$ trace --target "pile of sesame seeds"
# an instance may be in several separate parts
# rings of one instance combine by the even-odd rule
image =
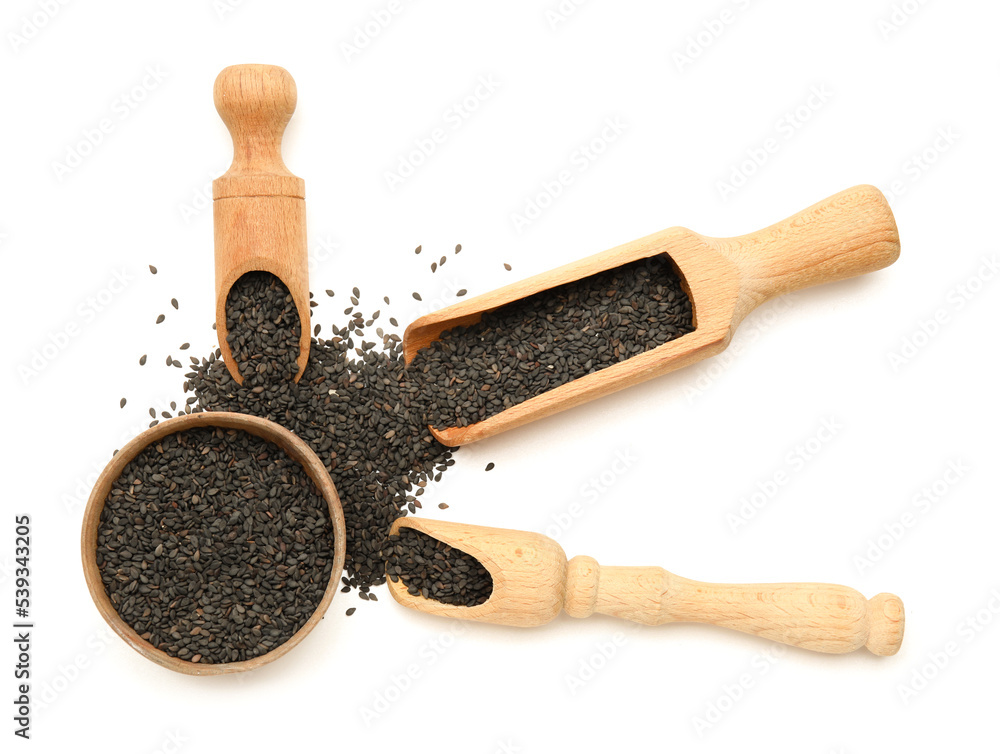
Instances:
[[[385,582],[385,567],[381,552],[393,521],[422,507],[420,499],[428,485],[454,464],[451,451],[432,437],[419,407],[418,388],[405,372],[399,336],[377,327],[380,310],[367,317],[359,309],[361,291],[354,288],[347,324],[327,337],[313,336],[306,368],[299,382],[273,378],[269,365],[261,372],[259,364],[270,364],[269,356],[284,361],[286,374],[293,370],[294,357],[268,345],[270,341],[293,342],[293,332],[285,327],[258,328],[253,352],[264,356],[253,370],[266,379],[246,379],[241,386],[232,378],[217,350],[191,367],[186,375],[185,392],[192,393],[194,411],[231,411],[269,418],[294,432],[314,450],[329,470],[342,502],[346,522],[347,554],[343,591],[358,589],[363,600],[371,597],[371,587]],[[252,284],[259,293],[259,282],[240,279],[231,293],[226,317],[234,322],[245,321],[247,308],[254,310],[261,302],[247,288]],[[263,291],[276,291],[264,297],[276,306],[271,316],[284,318],[285,285],[271,275]]]

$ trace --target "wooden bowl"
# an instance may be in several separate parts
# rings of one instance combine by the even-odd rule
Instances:
[[[85,510],[82,529],[82,557],[84,574],[89,591],[101,615],[114,631],[144,657],[170,670],[191,675],[218,675],[252,670],[280,658],[300,643],[324,616],[338,588],[346,554],[346,529],[340,500],[332,480],[320,459],[305,442],[288,430],[269,420],[231,412],[204,412],[169,419],[135,437],[117,453],[100,475],[90,496]],[[106,591],[97,565],[96,550],[101,513],[114,481],[119,478],[128,464],[147,447],[168,435],[199,427],[208,427],[242,430],[278,445],[294,460],[301,465],[327,502],[334,531],[334,561],[329,582],[319,605],[305,624],[285,642],[267,653],[246,661],[214,664],[195,663],[168,655],[145,640],[119,616]]]

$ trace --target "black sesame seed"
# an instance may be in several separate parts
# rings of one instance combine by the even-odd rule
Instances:
[[[438,469],[447,468],[453,451],[437,443],[429,433],[419,398],[420,387],[404,368],[401,336],[383,333],[376,342],[365,340],[361,328],[371,326],[380,311],[367,318],[355,312],[344,327],[334,327],[330,335],[313,339],[305,370],[298,384],[284,378],[294,371],[298,337],[289,337],[287,319],[294,311],[284,287],[278,296],[268,284],[243,290],[238,282],[234,301],[227,301],[227,315],[233,352],[244,376],[243,385],[232,379],[217,350],[191,367],[186,376],[185,391],[193,393],[184,411],[234,411],[275,420],[303,439],[326,464],[343,503],[347,538],[346,589],[361,589],[385,582],[385,559],[382,553],[392,522],[416,508],[414,490],[422,490]]]
[[[428,535],[409,527],[403,527],[397,535],[389,537],[387,551],[386,572],[401,580],[411,594],[416,594],[448,604],[471,607],[485,603],[493,592],[493,581],[491,575],[475,558]]]
[[[113,484],[100,517],[96,558],[105,589],[118,614],[146,641],[172,656],[203,664],[242,661],[261,656],[287,640],[306,623],[321,602],[332,573],[333,532],[327,505],[302,468],[278,447],[245,432],[204,428],[169,435],[140,453]]]
[[[408,369],[422,386],[419,398],[429,424],[435,427],[461,427],[476,423],[554,388],[623,361],[693,331],[692,306],[670,261],[662,255],[615,268],[523,299],[484,314],[479,322],[445,331],[440,338],[418,351]]]

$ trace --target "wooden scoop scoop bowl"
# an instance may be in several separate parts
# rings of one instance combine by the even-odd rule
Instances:
[[[281,67],[264,65],[239,65],[226,68],[217,77],[214,88],[215,106],[233,137],[234,160],[227,173],[213,181],[215,241],[216,297],[216,326],[222,356],[231,374],[238,383],[243,382],[227,341],[226,304],[230,289],[245,273],[259,271],[272,273],[286,285],[296,305],[301,329],[296,382],[300,379],[307,362],[311,340],[304,181],[290,172],[281,159],[281,143],[284,131],[296,106],[297,92],[293,77]]]
[[[852,588],[822,583],[714,584],[689,580],[657,567],[602,567],[592,557],[578,556],[568,561],[560,544],[540,534],[407,517],[394,522],[392,534],[407,526],[429,535],[476,558],[490,572],[495,587],[487,602],[473,607],[456,606],[409,594],[403,581],[387,581],[392,596],[403,606],[442,616],[512,626],[537,626],[547,623],[564,611],[572,617],[585,618],[597,612],[648,625],[682,622],[710,623],[797,647],[827,653],[848,653],[863,647],[877,655],[895,655],[901,644],[904,627],[903,604],[895,595],[882,593],[869,600]]]
[[[632,358],[560,386],[467,427],[430,428],[435,437],[446,446],[458,446],[488,437],[661,375],[719,353],[727,347],[738,325],[755,307],[781,294],[878,270],[899,258],[899,238],[893,215],[882,193],[873,186],[861,185],[839,193],[761,231],[733,238],[709,238],[678,226],[468,300],[419,318],[408,327],[404,336],[404,358],[408,365],[420,350],[439,338],[445,330],[477,323],[485,313],[540,292],[642,259],[666,253],[671,259],[693,304],[695,331]]]

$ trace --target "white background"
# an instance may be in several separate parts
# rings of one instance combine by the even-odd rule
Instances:
[[[769,748],[800,751],[879,751],[995,744],[1000,587],[997,565],[997,133],[997,4],[988,2],[597,2],[420,3],[265,1],[141,3],[7,0],[0,21],[3,117],[0,219],[5,347],[1,624],[13,617],[13,514],[33,516],[33,742],[37,751],[192,752],[317,749],[495,752]],[[746,320],[724,356],[461,451],[455,468],[423,498],[432,517],[554,533],[569,554],[589,554],[606,564],[660,565],[691,578],[724,581],[827,581],[903,597],[908,631],[897,657],[825,656],[702,625],[637,628],[611,619],[561,620],[533,631],[460,625],[405,611],[380,588],[378,605],[339,593],[323,623],[289,656],[247,676],[191,679],[153,666],[108,632],[84,587],[77,545],[84,501],[112,450],[146,426],[146,409],[181,397],[181,372],[162,363],[185,340],[199,356],[213,348],[211,179],[225,170],[232,146],[211,102],[214,77],[226,64],[279,63],[296,77],[300,101],[285,142],[285,162],[306,181],[318,322],[340,321],[350,287],[361,286],[365,311],[380,307],[404,324],[465,286],[472,295],[675,224],[720,237],[753,231],[855,183],[874,183],[891,195],[903,243],[901,261],[883,272],[776,300]],[[525,228],[513,222],[564,168],[574,180]],[[439,126],[447,136],[400,186],[386,179]],[[742,503],[782,472],[789,480],[734,526]],[[592,161],[582,155],[610,117],[626,126]],[[4,653],[2,699],[14,698],[10,640]],[[428,264],[458,243],[465,249],[434,276]],[[759,166],[745,161],[769,138],[778,146]],[[7,701],[2,736],[11,741],[13,709]],[[111,126],[94,147],[92,131],[105,118]],[[473,99],[481,76],[497,84]]]

